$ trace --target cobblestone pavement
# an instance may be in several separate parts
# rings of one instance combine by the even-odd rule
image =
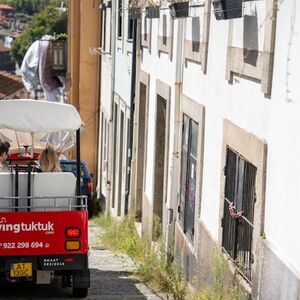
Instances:
[[[151,300],[166,299],[166,298],[153,292],[150,288],[143,284],[138,282],[131,278],[131,275],[134,268],[134,264],[132,260],[125,255],[115,254],[111,251],[100,245],[97,238],[102,233],[99,227],[90,226],[90,243],[92,247],[90,261],[92,283],[89,295],[89,299],[104,299],[114,300],[125,299],[123,300],[147,299]]]
[[[102,300],[142,300],[146,299],[153,300],[167,299],[165,296],[155,293],[148,287],[132,278],[132,272],[134,268],[133,261],[124,255],[114,253],[99,243],[99,238],[102,229],[90,223],[89,230],[89,234],[90,254],[89,258],[91,274],[91,285],[87,299],[90,300],[97,299]],[[59,281],[50,286],[20,286],[12,285],[4,287],[0,285],[0,299],[70,299],[72,294],[72,289],[63,289],[59,287]]]

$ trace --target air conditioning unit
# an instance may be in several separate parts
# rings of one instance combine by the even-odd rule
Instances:
[[[217,20],[225,20],[237,18],[241,18],[242,16],[242,5],[243,1],[241,0],[212,0],[213,7],[213,11]]]

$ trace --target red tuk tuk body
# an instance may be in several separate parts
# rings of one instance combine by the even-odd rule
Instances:
[[[87,218],[87,211],[51,211],[47,212],[4,212],[0,213],[0,234],[1,238],[0,245],[0,257],[26,255],[67,255],[69,256],[73,254],[78,255],[82,254],[86,255],[88,251]],[[69,249],[68,241],[71,246],[76,249]]]
[[[37,284],[50,284],[52,279],[57,276],[62,276],[62,287],[73,287],[73,297],[83,297],[87,296],[90,279],[90,274],[88,264],[88,221],[87,196],[80,196],[80,181],[71,173],[37,173],[31,163],[37,158],[36,151],[50,145],[61,153],[71,149],[76,140],[77,151],[78,171],[80,166],[80,130],[82,122],[77,112],[73,106],[59,103],[50,103],[46,101],[24,100],[2,100],[0,104],[0,140],[8,141],[11,145],[13,163],[10,167],[10,172],[0,172],[0,279],[15,282],[30,281]],[[7,116],[10,111],[17,122],[12,122]],[[16,136],[17,144],[13,143]],[[36,136],[38,143],[34,142]]]

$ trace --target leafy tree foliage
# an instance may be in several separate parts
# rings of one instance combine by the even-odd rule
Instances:
[[[24,56],[27,50],[33,42],[39,39],[44,35],[52,35],[56,34],[67,33],[67,13],[58,11],[57,9],[52,6],[47,6],[40,12],[34,15],[30,21],[26,30],[20,35],[16,38],[12,45],[11,54],[19,63],[22,62]]]
[[[50,5],[55,6],[60,6],[61,1],[62,2],[66,2],[67,1],[57,0],[1,0],[1,3],[5,3],[10,5],[15,9],[17,13],[22,13],[30,15],[32,15],[40,11],[45,8],[45,7]]]

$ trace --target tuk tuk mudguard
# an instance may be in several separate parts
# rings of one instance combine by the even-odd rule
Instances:
[[[72,272],[73,278],[73,288],[89,288],[90,286],[90,270],[88,269],[84,269],[86,270],[76,270]]]

